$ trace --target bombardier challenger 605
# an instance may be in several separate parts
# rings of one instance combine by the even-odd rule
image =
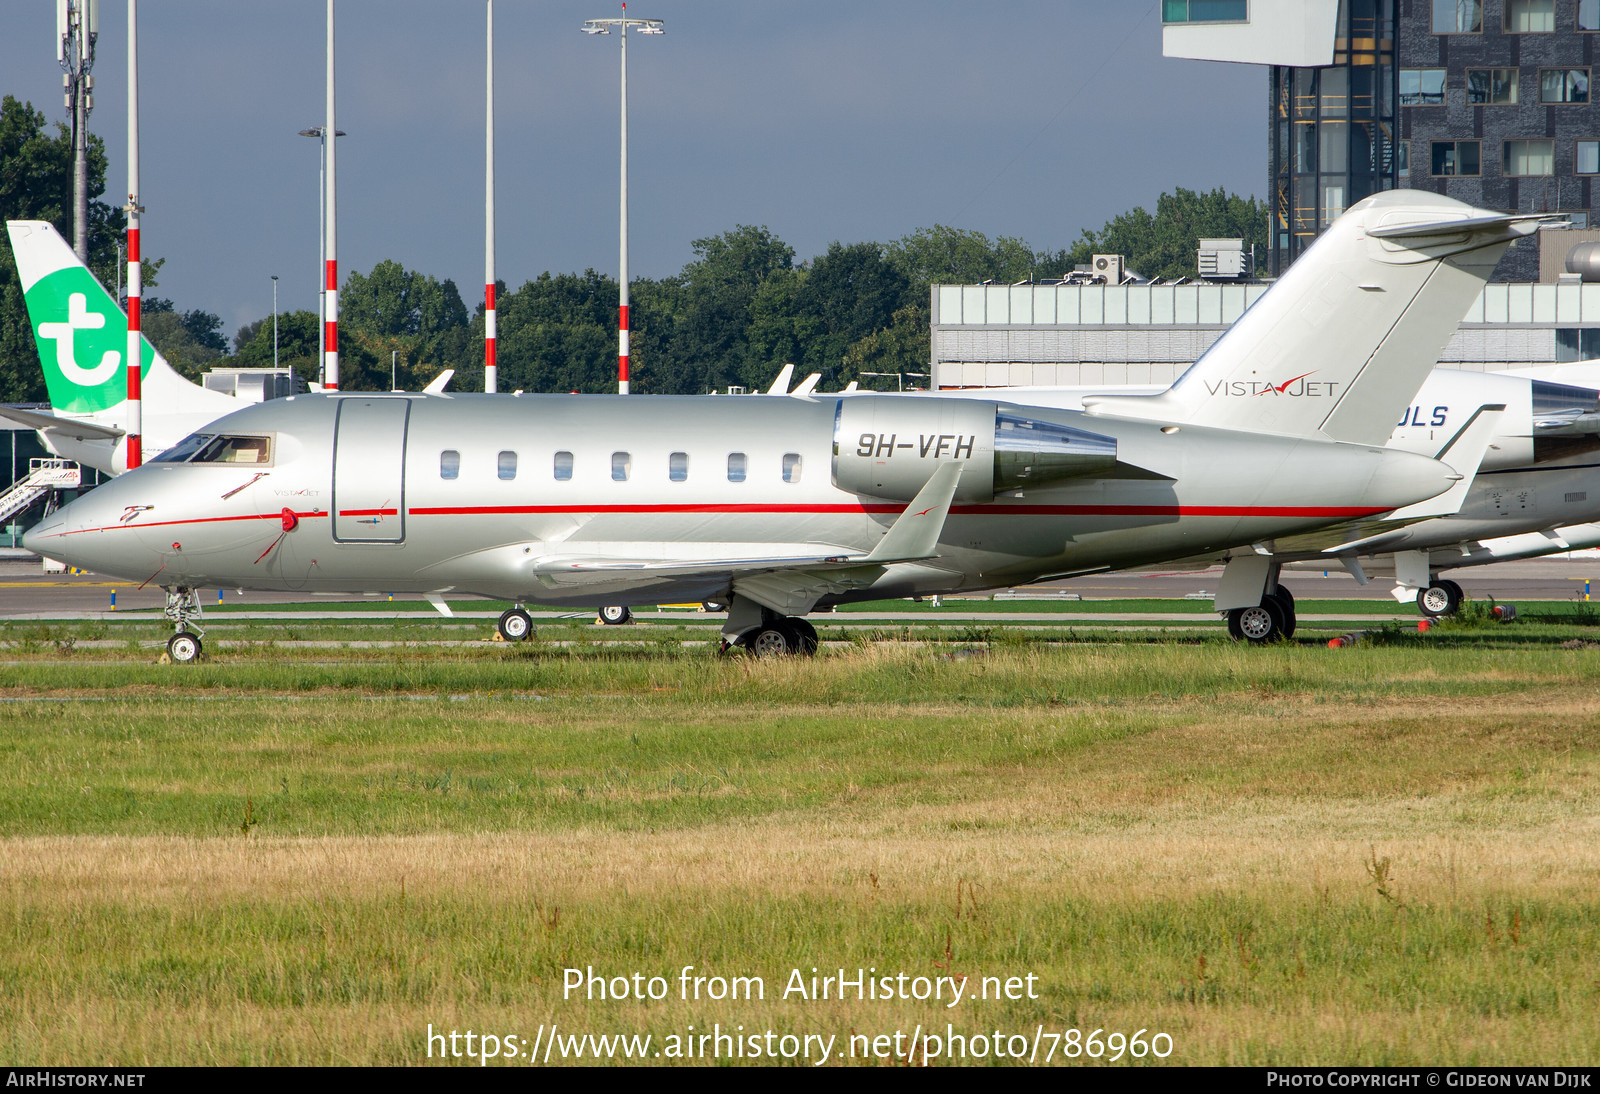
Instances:
[[[1382,447],[1506,245],[1533,230],[1541,216],[1498,215],[1419,191],[1392,191],[1356,204],[1173,386],[1159,395],[1091,397],[1080,412],[969,398],[866,396],[731,400],[725,397],[389,394],[306,394],[253,406],[218,419],[150,462],[61,509],[25,536],[28,548],[75,565],[166,588],[175,661],[199,656],[197,586],[493,597],[516,602],[500,621],[509,638],[528,633],[527,603],[579,606],[715,599],[729,604],[724,642],[765,653],[813,650],[816,634],[803,617],[816,607],[854,600],[975,590],[1138,565],[1270,541],[1330,524],[1429,515],[1422,503],[1453,492],[1475,472],[1500,406],[1489,404],[1438,458]],[[1242,569],[1257,611],[1269,619],[1288,610],[1269,567]]]

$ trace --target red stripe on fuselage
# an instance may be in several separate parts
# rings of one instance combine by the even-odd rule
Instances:
[[[664,504],[413,507],[406,512],[413,516],[581,514],[691,514],[712,513],[735,514],[891,514],[903,512],[907,505],[889,503],[823,504],[706,504]],[[951,506],[950,515],[1035,516],[1173,516],[1351,518],[1369,516],[1386,510],[1367,507],[1063,505],[1019,505],[987,504]]]

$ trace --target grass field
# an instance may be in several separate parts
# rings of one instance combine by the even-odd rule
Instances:
[[[547,642],[401,650],[281,651],[266,639],[192,667],[154,666],[149,649],[77,649],[51,628],[8,629],[0,683],[0,1063],[425,1063],[428,1027],[513,1034],[651,1033],[653,1054],[690,1027],[836,1036],[835,1059],[858,1037],[927,1031],[1027,1036],[1073,1030],[1170,1035],[1172,1063],[1589,1063],[1600,1061],[1600,667],[1583,618],[1500,627],[1466,626],[1426,636],[1375,627],[1363,646],[1243,648],[1212,637],[1046,640],[1002,627],[977,640],[838,645],[809,662],[752,662],[666,641],[629,648]],[[924,976],[1035,977],[1037,998],[939,1002],[780,998],[793,969]],[[563,969],[592,967],[606,975],[660,976],[671,992],[661,1002],[563,998]],[[763,978],[763,1000],[680,999],[682,966],[707,976]]]

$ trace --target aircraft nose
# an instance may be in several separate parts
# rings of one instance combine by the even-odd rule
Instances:
[[[145,577],[150,572],[146,565],[155,556],[121,528],[118,519],[125,509],[119,484],[115,481],[94,489],[51,514],[24,533],[22,542],[25,549],[79,568],[119,577]]]

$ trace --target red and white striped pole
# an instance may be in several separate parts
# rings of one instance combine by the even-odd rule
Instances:
[[[619,355],[618,394],[625,395],[630,393],[629,365],[629,281],[628,258],[628,219],[627,62],[627,35],[626,4],[622,3],[623,18],[619,28],[621,43],[621,137],[620,160],[620,249],[619,274],[620,292],[619,315]]]
[[[337,345],[338,285],[336,246],[336,148],[334,50],[334,0],[327,0],[326,111],[325,145],[326,167],[325,281],[324,364],[324,389],[337,392],[339,384],[339,358]]]
[[[485,392],[492,394],[497,392],[495,270],[495,227],[494,114],[493,31],[494,0],[487,0],[486,123],[486,200],[485,333]]]
[[[137,0],[128,0],[128,107],[128,188],[126,246],[128,296],[127,305],[128,329],[125,364],[128,412],[128,431],[125,463],[129,471],[142,465],[142,403],[141,380],[142,356],[141,311],[141,275],[138,136],[137,28]]]

